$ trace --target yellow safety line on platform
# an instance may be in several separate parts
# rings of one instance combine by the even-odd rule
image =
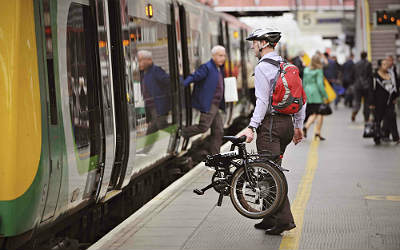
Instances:
[[[290,231],[285,233],[282,239],[280,246],[280,250],[285,250],[292,249],[290,250],[298,249],[302,231],[303,221],[306,205],[309,199],[311,191],[312,184],[317,167],[318,159],[318,152],[319,140],[313,140],[310,146],[310,149],[308,155],[306,169],[298,188],[296,196],[291,208],[295,223],[296,223],[296,228]]]

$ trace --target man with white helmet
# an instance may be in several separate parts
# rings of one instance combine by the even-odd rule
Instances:
[[[274,49],[281,37],[281,32],[275,29],[267,28],[257,29],[248,36],[246,40],[252,41],[252,48],[256,56],[260,59],[258,64],[255,69],[255,85],[256,105],[249,126],[238,136],[246,135],[248,143],[254,139],[254,132],[257,131],[257,138],[256,143],[258,152],[269,151],[273,154],[279,155],[283,155],[287,145],[292,141],[296,144],[302,140],[303,136],[302,130],[305,113],[305,104],[299,111],[293,115],[284,114],[278,112],[273,109],[270,102],[273,90],[273,85],[277,78],[278,66],[268,63],[269,59],[280,62],[284,60],[274,51]],[[274,214],[264,218],[261,222],[255,225],[255,228],[266,230],[266,234],[275,235],[279,235],[284,231],[290,230],[296,227],[294,221],[290,208],[290,204],[287,196],[281,207]]]

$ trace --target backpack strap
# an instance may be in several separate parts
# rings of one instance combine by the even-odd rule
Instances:
[[[280,61],[277,61],[269,58],[265,58],[261,60],[258,60],[260,61],[256,64],[258,64],[265,61],[266,62],[271,64],[279,68],[280,70]],[[254,73],[251,75],[253,76],[256,74]]]
[[[273,65],[279,68],[280,68],[280,61],[277,61],[269,58],[265,58],[261,60],[257,63],[263,62],[264,62],[264,61]]]
[[[277,61],[269,58],[265,58],[261,60],[257,63],[266,62],[273,65],[277,67],[278,69],[277,73],[272,83],[272,87],[270,97],[269,103],[267,109],[267,113],[269,109],[271,113],[272,111],[272,102],[273,94],[275,90],[276,84],[280,74],[281,74],[282,70],[280,66],[281,61]]]
[[[272,92],[273,93],[275,89],[276,83],[280,74],[281,72],[282,74],[282,70],[280,66],[281,61],[277,61],[269,58],[265,58],[261,60],[257,63],[263,62],[264,62],[264,61],[273,65],[277,67],[278,69],[278,71],[275,77],[274,81],[272,85]],[[272,94],[271,93],[271,98],[272,96]],[[272,103],[272,100],[271,101]]]

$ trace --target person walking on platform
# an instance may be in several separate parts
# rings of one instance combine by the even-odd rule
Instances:
[[[297,56],[292,59],[292,63],[299,69],[299,74],[301,79],[303,79],[303,74],[305,66],[304,67],[303,59],[302,59],[304,55],[304,51],[300,51]]]
[[[355,55],[351,54],[347,61],[343,64],[343,87],[346,89],[344,102],[345,106],[349,106],[351,109],[352,105],[354,84],[354,61],[353,63],[354,56]]]
[[[324,87],[324,77],[322,69],[322,65],[320,57],[318,55],[314,55],[311,60],[311,65],[304,70],[303,86],[307,96],[307,106],[306,111],[308,118],[305,124],[303,129],[304,137],[307,135],[307,131],[312,124],[317,121],[315,129],[315,139],[325,140],[325,138],[321,136],[321,130],[323,122],[323,116],[320,112],[320,107],[328,97]]]
[[[256,30],[249,35],[245,40],[252,41],[252,48],[256,55],[260,60],[255,69],[255,85],[256,105],[249,126],[239,136],[245,135],[248,143],[252,141],[254,137],[254,132],[257,131],[257,137],[256,144],[258,152],[269,151],[273,154],[283,155],[288,144],[292,141],[296,144],[302,140],[303,136],[302,130],[305,113],[305,106],[304,104],[297,114],[291,115],[282,114],[275,111],[270,104],[270,99],[272,95],[274,81],[278,72],[278,67],[267,62],[266,59],[271,59],[277,61],[284,61],[274,50],[275,47],[281,37],[281,32],[274,29],[265,28]],[[285,231],[295,228],[294,219],[291,212],[287,195],[283,204],[274,214],[264,218],[260,223],[255,224],[255,228],[266,230],[266,234],[274,235],[278,235]],[[276,163],[281,164],[281,159]]]
[[[220,152],[220,148],[222,144],[223,130],[223,124],[222,117],[219,112],[219,109],[225,110],[224,87],[224,78],[223,67],[226,56],[225,48],[218,45],[211,49],[212,57],[207,63],[203,64],[193,73],[188,76],[183,82],[184,86],[188,86],[191,82],[195,83],[192,95],[192,107],[197,109],[201,112],[199,124],[186,127],[182,130],[182,136],[187,140],[192,136],[202,133],[205,133],[211,126],[211,135],[210,148],[209,150],[211,154],[216,154]]]
[[[391,75],[396,82],[398,83],[400,79],[399,78],[398,71],[397,67],[394,62],[394,57],[392,55],[388,55],[386,58],[386,60],[388,64],[389,69],[388,70]]]
[[[356,63],[354,67],[355,82],[354,85],[354,100],[353,111],[351,117],[351,121],[354,122],[357,114],[360,109],[361,105],[362,98],[364,98],[363,113],[365,122],[368,121],[370,111],[369,110],[369,104],[368,95],[370,88],[372,84],[372,65],[367,59],[367,52],[361,52],[361,60]]]
[[[397,125],[396,116],[395,112],[390,112],[385,115],[385,116],[383,120],[382,130],[382,134],[381,134],[383,142],[384,141],[389,141],[389,137],[391,133],[391,129],[392,131],[395,126],[397,132]],[[397,93],[399,92],[400,82],[397,72],[396,65],[394,65],[394,59],[392,55],[388,55],[385,61],[387,62],[388,66],[388,71],[390,75],[391,79],[396,87]],[[395,140],[396,136],[392,134],[392,138]],[[394,106],[396,103],[395,101]],[[395,111],[395,109],[392,110]]]
[[[339,102],[340,102],[340,98],[344,93],[344,89],[340,84],[340,70],[341,66],[339,65],[335,56],[330,57],[328,53],[324,53],[328,61],[327,65],[323,66],[323,74],[330,84],[335,91],[337,96],[334,102],[335,108],[336,109]]]
[[[373,84],[371,90],[371,104],[370,108],[375,111],[375,127],[376,129],[374,139],[375,144],[378,145],[381,143],[381,125],[383,118],[390,117],[387,122],[387,127],[392,135],[394,141],[398,144],[400,143],[399,133],[397,128],[395,108],[396,99],[399,95],[399,90],[395,80],[393,80],[394,75],[391,74],[389,70],[389,62],[386,60],[378,60],[378,70],[374,73],[373,78]]]

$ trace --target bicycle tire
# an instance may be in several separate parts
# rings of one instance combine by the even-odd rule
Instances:
[[[251,163],[247,165],[248,169],[256,179],[256,186],[255,191],[250,188],[248,181],[246,181],[244,168],[237,169],[232,176],[230,195],[231,201],[237,211],[245,217],[253,219],[260,219],[274,213],[282,204],[287,194],[287,184],[282,172],[280,170],[265,163]]]
[[[282,171],[277,169],[277,173],[279,174],[282,179],[282,183],[283,193],[284,195],[282,200],[281,198],[280,204],[278,206],[279,209],[283,204],[288,193],[288,186],[286,178],[283,172]],[[270,165],[267,163],[266,163],[266,164]]]

